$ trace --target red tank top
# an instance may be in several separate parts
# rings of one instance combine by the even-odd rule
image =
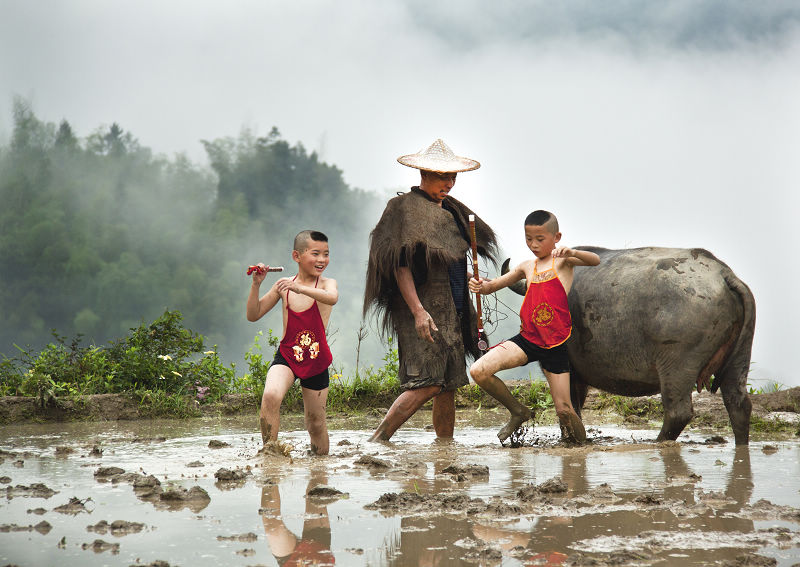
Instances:
[[[565,342],[571,334],[572,327],[566,292],[555,270],[555,257],[553,263],[549,269],[542,272],[537,272],[538,260],[534,263],[534,273],[529,284],[520,312],[521,324],[521,335],[531,343],[544,348],[552,348]]]
[[[316,301],[306,310],[299,312],[293,311],[289,304],[289,291],[287,290],[286,300],[287,310],[287,327],[279,346],[279,351],[295,375],[301,379],[317,375],[327,369],[332,361],[332,355],[327,342],[323,321]]]

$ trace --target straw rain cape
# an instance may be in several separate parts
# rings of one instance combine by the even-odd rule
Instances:
[[[425,194],[415,187],[412,191],[390,199],[380,220],[370,235],[370,247],[363,310],[365,316],[372,308],[379,319],[383,335],[414,333],[413,318],[398,289],[395,274],[396,269],[403,264],[410,268],[421,300],[440,330],[436,340],[444,347],[453,343],[453,325],[442,325],[456,313],[449,286],[428,286],[431,274],[446,277],[448,264],[465,258],[471,246],[458,229],[450,212],[432,202]],[[466,291],[465,304],[469,306],[461,320],[461,334],[466,351],[475,359],[479,356],[475,309]],[[476,231],[479,254],[496,265],[497,247],[495,232],[476,215]],[[456,212],[464,229],[468,228],[467,215],[475,213],[455,198],[448,196],[444,202]],[[436,365],[439,361],[425,361]]]

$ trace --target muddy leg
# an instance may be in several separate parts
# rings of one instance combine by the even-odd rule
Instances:
[[[295,378],[289,367],[281,365],[273,365],[268,371],[261,403],[259,421],[263,444],[277,440],[280,424],[280,406],[286,394],[293,383]]]
[[[520,426],[531,418],[532,414],[531,410],[515,398],[503,381],[494,374],[500,370],[518,367],[527,363],[527,356],[516,344],[506,341],[473,363],[469,370],[472,378],[483,390],[494,398],[510,412],[510,419],[497,434],[501,443],[513,434]]]
[[[433,402],[432,417],[434,429],[438,438],[452,438],[454,434],[455,416],[455,391],[451,390],[449,391],[443,391],[433,398]]]
[[[586,435],[584,425],[572,406],[570,399],[570,377],[569,373],[560,373],[556,374],[543,369],[543,372],[548,382],[556,413],[559,421],[562,437],[566,441],[573,443],[582,444],[586,443]]]
[[[407,390],[400,394],[391,407],[381,423],[370,438],[369,441],[384,441],[390,439],[397,429],[411,417],[422,405],[442,391],[438,385],[412,390]]]
[[[302,392],[304,404],[305,424],[310,437],[312,453],[319,455],[327,455],[329,451],[329,437],[326,420],[326,403],[328,395],[328,387],[320,391],[303,388]]]

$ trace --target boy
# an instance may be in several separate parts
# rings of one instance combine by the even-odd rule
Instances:
[[[556,246],[562,237],[555,214],[537,209],[525,219],[526,244],[536,258],[524,261],[504,275],[493,280],[472,277],[468,284],[473,293],[493,293],[524,278],[528,282],[527,291],[520,311],[521,329],[519,334],[501,343],[471,365],[470,374],[475,382],[507,408],[511,414],[510,420],[497,434],[502,444],[522,423],[531,418],[531,410],[515,399],[501,379],[494,375],[498,371],[518,367],[538,360],[547,379],[560,425],[563,438],[568,441],[583,444],[586,438],[584,426],[572,406],[570,399],[569,366],[566,343],[571,333],[571,321],[567,298],[573,279],[573,267],[578,266],[594,266],[600,263],[599,257],[591,252]]]
[[[328,368],[333,359],[324,333],[333,307],[338,301],[337,281],[321,276],[329,262],[328,237],[319,231],[304,230],[295,237],[292,258],[298,265],[297,276],[278,279],[266,294],[259,299],[259,289],[266,276],[268,266],[257,264],[261,269],[253,272],[251,289],[247,301],[246,315],[249,321],[257,321],[282,300],[283,322],[283,338],[267,373],[260,411],[260,426],[264,445],[277,440],[280,422],[279,410],[284,397],[296,379],[300,379],[302,390],[306,427],[310,437],[312,452],[321,456],[329,452],[329,439],[326,422],[326,406],[329,382]]]

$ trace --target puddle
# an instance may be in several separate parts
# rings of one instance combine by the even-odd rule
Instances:
[[[261,442],[253,418],[4,426],[0,449],[0,564],[80,566],[149,565],[160,559],[172,566],[279,566],[292,559],[297,564],[372,566],[462,565],[735,565],[773,557],[781,567],[800,564],[800,440],[757,441],[737,450],[732,443],[705,443],[709,436],[687,431],[678,443],[654,444],[657,431],[602,427],[589,429],[590,446],[569,448],[559,445],[556,427],[536,427],[533,447],[501,448],[495,436],[498,426],[484,416],[460,413],[455,442],[438,442],[420,419],[399,430],[390,444],[367,443],[374,424],[347,422],[348,429],[331,429],[331,456],[313,458],[300,420],[284,419],[281,440],[293,446],[290,457],[257,455]]]

